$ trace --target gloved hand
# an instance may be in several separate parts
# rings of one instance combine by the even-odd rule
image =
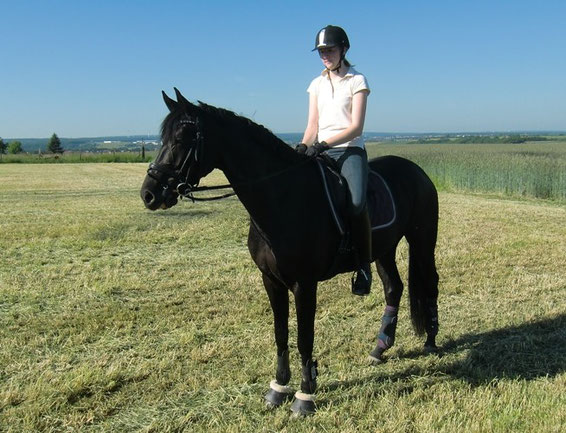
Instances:
[[[300,154],[304,154],[306,152],[307,148],[307,147],[304,143],[300,143],[295,146],[295,151]]]
[[[317,142],[307,148],[305,153],[307,156],[314,157],[329,149],[330,147],[326,142],[322,141],[323,142]]]

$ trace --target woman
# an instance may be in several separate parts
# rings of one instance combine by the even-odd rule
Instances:
[[[336,161],[349,187],[351,200],[350,212],[353,242],[358,254],[359,268],[352,282],[352,293],[363,296],[369,294],[372,280],[370,264],[372,260],[371,253],[371,227],[366,204],[366,197],[368,170],[367,155],[362,137],[368,95],[370,91],[366,78],[355,70],[345,57],[350,45],[345,31],[340,27],[329,25],[320,30],[317,34],[313,51],[317,50],[325,68],[320,76],[316,77],[308,87],[309,99],[309,108],[308,123],[301,143],[296,150],[312,157],[325,152]]]

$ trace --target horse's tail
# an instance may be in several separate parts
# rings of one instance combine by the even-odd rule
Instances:
[[[420,191],[416,194],[417,200],[414,211],[415,216],[407,233],[406,237],[409,244],[409,275],[408,280],[410,303],[411,318],[414,330],[418,335],[422,335],[425,331],[429,334],[435,333],[438,327],[437,320],[438,276],[435,263],[435,251],[438,227],[438,198],[436,190],[429,178],[422,172],[426,179],[419,187]]]

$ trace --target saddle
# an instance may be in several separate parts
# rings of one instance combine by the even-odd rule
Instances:
[[[334,160],[324,154],[316,159],[320,173],[330,213],[340,234],[341,239],[334,264],[328,272],[328,276],[324,279],[330,278],[338,273],[344,272],[357,267],[357,255],[352,245],[349,213],[349,192],[345,180],[339,172]],[[376,171],[370,169],[368,176],[367,197],[367,204],[373,233],[391,226],[396,221],[396,205],[390,189],[383,177]]]

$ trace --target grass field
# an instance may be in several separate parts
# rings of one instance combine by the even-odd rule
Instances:
[[[152,151],[147,152],[142,156],[141,152],[124,151],[114,152],[76,152],[65,152],[62,154],[39,154],[24,153],[0,155],[0,164],[11,164],[15,163],[28,164],[44,164],[77,163],[108,163],[112,162],[117,163],[149,162],[155,158],[156,152]]]
[[[350,296],[347,274],[320,285],[315,351],[320,367],[317,414],[307,419],[291,419],[288,405],[272,412],[264,408],[263,395],[275,373],[275,350],[270,306],[246,247],[248,216],[236,198],[203,204],[181,203],[171,210],[152,213],[144,209],[138,194],[147,164],[2,164],[0,170],[0,432],[501,432],[562,432],[566,427],[566,277],[566,208],[559,202],[440,192],[440,229],[437,256],[440,279],[440,356],[422,355],[422,341],[411,334],[406,299],[402,302],[397,341],[386,364],[371,367],[365,359],[374,344],[384,303],[379,283],[367,299]],[[300,381],[293,319],[291,327],[293,386]],[[403,244],[398,255],[402,277],[406,280],[407,250]],[[217,171],[204,180],[206,184],[221,183],[222,177]]]

